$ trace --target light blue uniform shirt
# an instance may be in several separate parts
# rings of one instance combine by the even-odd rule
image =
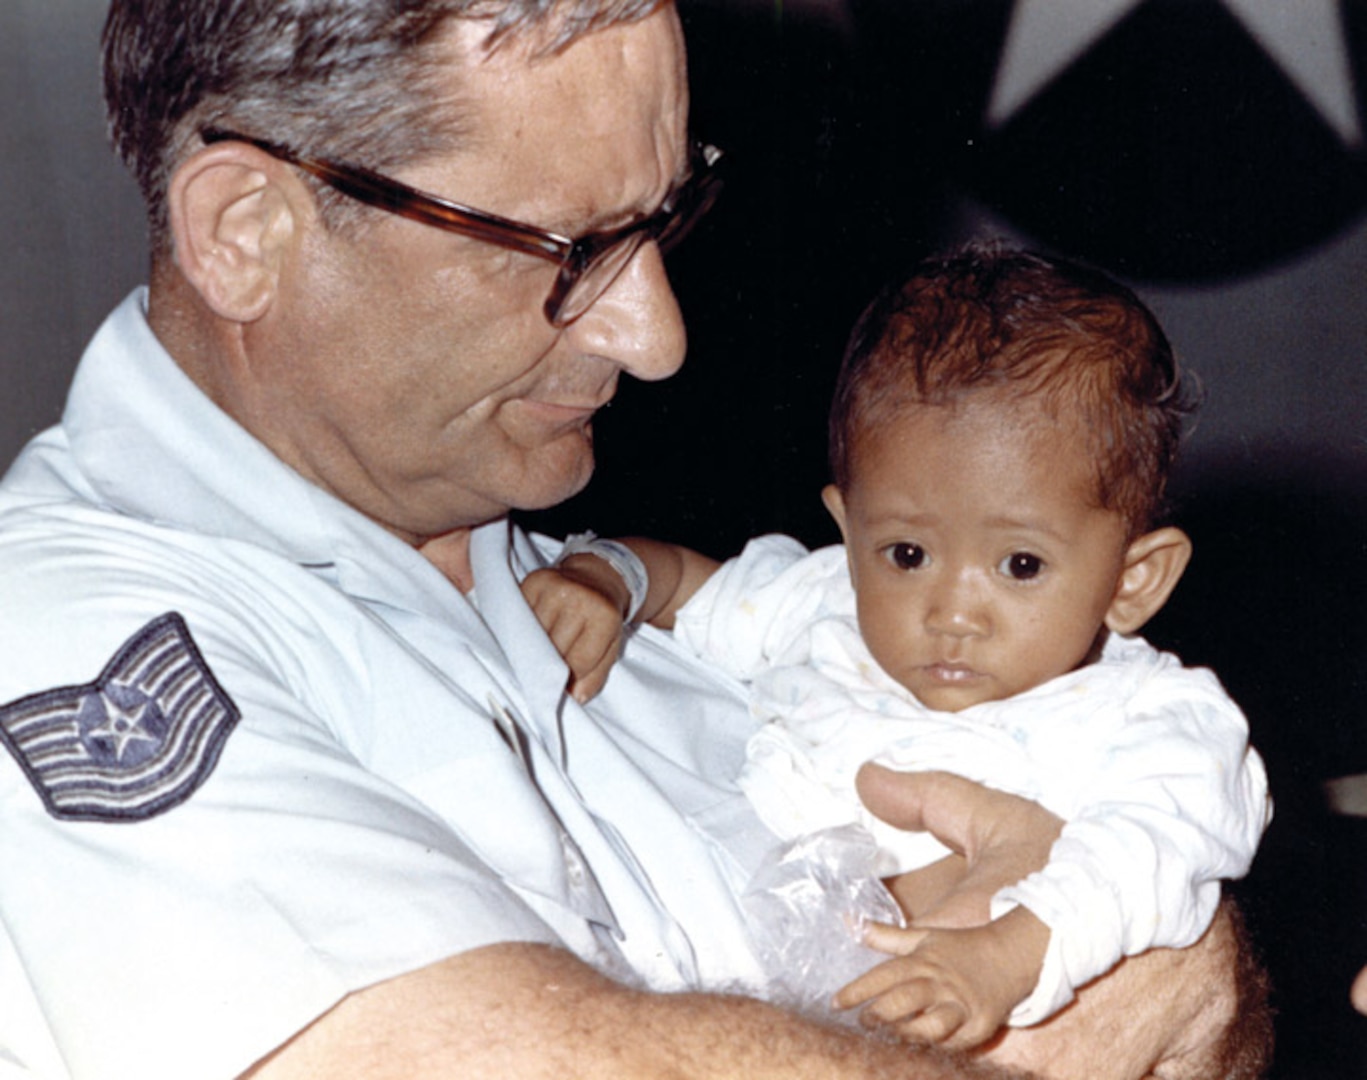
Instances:
[[[0,485],[0,930],[0,1077],[233,1077],[353,990],[484,944],[511,941],[560,943],[603,969],[664,989],[742,985],[756,977],[736,896],[770,838],[732,783],[753,725],[738,687],[648,628],[633,635],[604,692],[585,709],[565,695],[565,667],[520,596],[518,580],[557,547],[496,521],[477,530],[471,543],[476,595],[466,599],[416,551],[294,473],[208,400],[173,363],[147,327],[141,290],[112,314],[81,362],[62,423],[34,440]],[[105,770],[62,804],[50,749],[60,739]],[[178,723],[172,764],[133,768],[139,754],[171,753],[162,718]],[[168,685],[198,692],[192,711]]]

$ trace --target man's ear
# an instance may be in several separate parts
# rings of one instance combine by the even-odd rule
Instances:
[[[253,147],[241,143],[227,142],[210,146],[192,156],[177,169],[168,187],[168,210],[177,267],[210,308],[222,318],[241,323],[252,322],[264,314],[274,299],[287,247],[295,233],[307,190],[286,166]]]
[[[1182,530],[1172,527],[1166,527],[1142,535],[1131,542],[1126,551],[1118,586],[1103,621],[1112,632],[1127,634],[1136,632],[1163,607],[1188,565],[1192,552],[1191,540]]]

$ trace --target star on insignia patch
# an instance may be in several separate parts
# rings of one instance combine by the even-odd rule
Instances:
[[[27,775],[49,812],[59,819],[93,821],[138,821],[157,815],[187,799],[211,773],[240,713],[208,668],[180,614],[168,613],[147,624],[122,646],[94,682],[36,693],[0,707],[0,739]]]

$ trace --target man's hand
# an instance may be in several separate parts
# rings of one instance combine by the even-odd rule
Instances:
[[[982,926],[990,920],[990,899],[999,889],[1015,883],[1044,866],[1064,822],[1039,805],[944,772],[900,773],[871,763],[860,770],[856,782],[861,799],[872,813],[899,829],[930,832],[958,854],[892,881],[891,887],[910,920],[917,928],[936,927],[952,928]]]
[[[602,689],[621,651],[625,630],[624,617],[631,599],[625,583],[606,562],[590,554],[571,556],[555,567],[536,570],[525,578],[520,589],[571,671],[569,691],[580,704],[588,701]]]
[[[908,1041],[935,1042],[954,1049],[969,1049],[984,1043],[1000,1029],[1016,1005],[1026,998],[1038,980],[1050,930],[1026,909],[1017,908],[985,926],[965,929],[916,929],[874,924],[865,935],[864,944],[898,957],[876,967],[840,991],[835,1002],[841,1009],[865,1005],[860,1021],[872,1026],[886,1027]]]

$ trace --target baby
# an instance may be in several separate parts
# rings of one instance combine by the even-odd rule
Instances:
[[[1045,868],[995,895],[986,925],[950,928],[912,920],[907,929],[877,925],[866,940],[894,957],[840,990],[835,1001],[912,1038],[966,1048],[989,1039],[1002,1023],[1035,1024],[1127,954],[1194,943],[1210,924],[1224,880],[1244,875],[1271,815],[1263,766],[1248,744],[1246,721],[1209,671],[1188,669],[1135,635],[1168,599],[1191,557],[1189,537],[1163,520],[1164,494],[1189,406],[1167,337],[1134,293],[1099,273],[1064,260],[994,246],[976,246],[928,262],[873,302],[852,332],[829,424],[833,479],[822,495],[845,544],[810,553],[787,537],[760,537],[727,564],[655,540],[573,540],[555,567],[529,574],[522,588],[571,668],[573,693],[582,700],[599,690],[620,648],[624,625],[645,620],[748,683],[753,709],[766,723],[751,740],[741,785],[771,829],[786,839],[858,821],[874,832],[890,875],[930,864],[947,853],[929,835],[898,831],[870,816],[857,799],[856,773],[870,759],[899,772],[944,770],[1040,803],[1066,822]]]

